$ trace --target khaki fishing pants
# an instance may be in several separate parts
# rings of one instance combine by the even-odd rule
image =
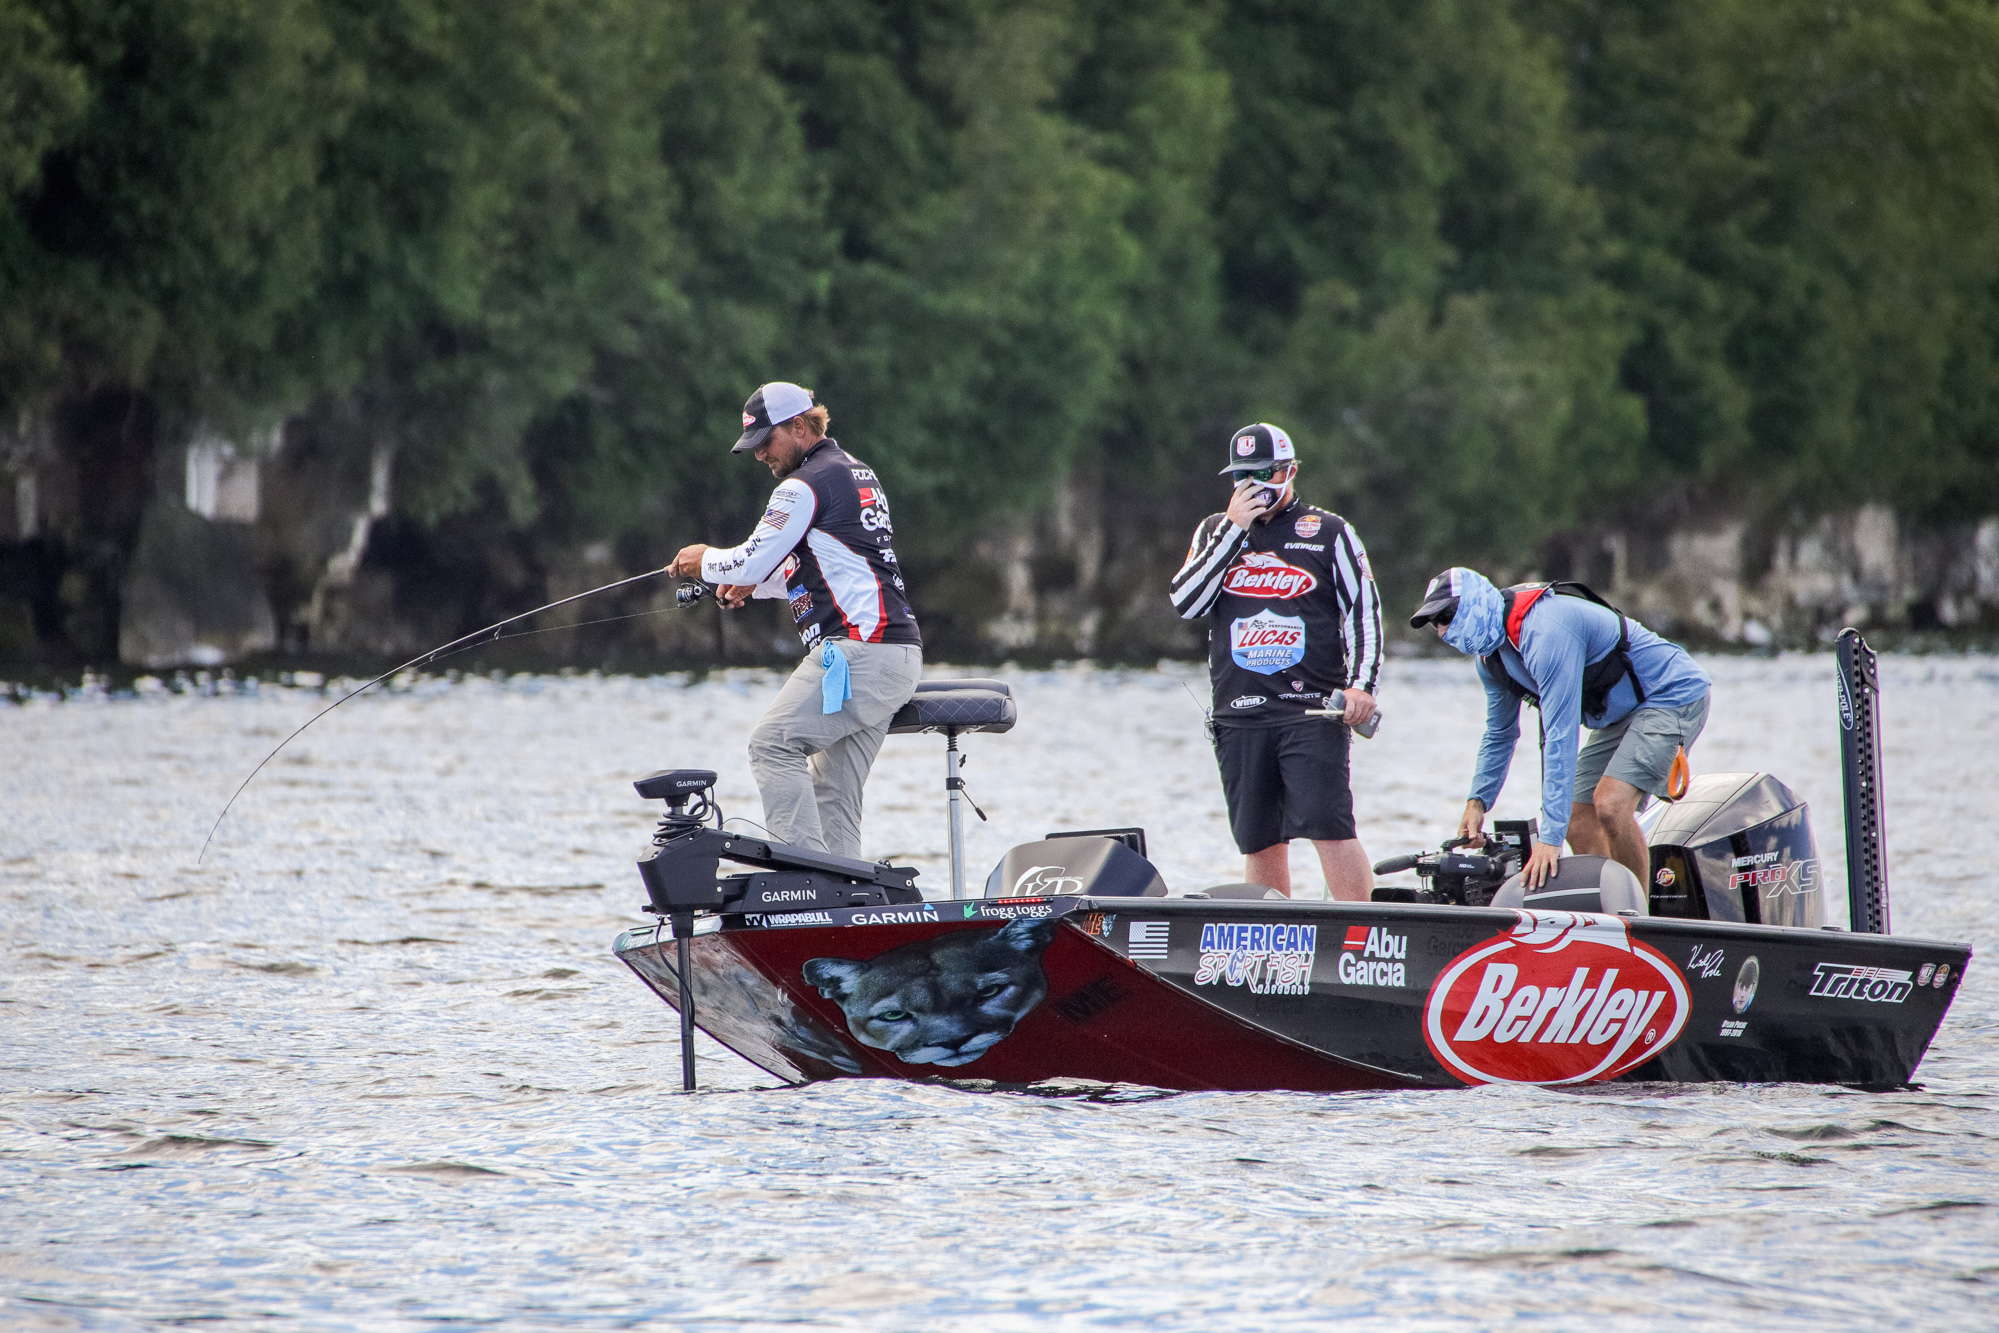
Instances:
[[[823,713],[821,648],[812,648],[782,688],[774,704],[751,734],[748,750],[751,769],[762,798],[767,829],[778,842],[859,859],[863,787],[886,733],[889,719],[911,697],[922,672],[920,646],[834,640],[849,661],[851,696],[836,713]]]

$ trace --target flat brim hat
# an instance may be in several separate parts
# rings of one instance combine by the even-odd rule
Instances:
[[[753,451],[764,443],[775,426],[809,411],[814,405],[812,392],[790,382],[771,382],[760,387],[745,403],[742,415],[743,433],[731,450],[737,453]]]
[[[1455,614],[1460,598],[1457,569],[1453,569],[1438,575],[1430,581],[1422,600],[1409,622],[1411,629],[1420,628],[1433,621],[1449,622]]]
[[[1295,453],[1291,440],[1281,428],[1265,423],[1259,423],[1236,430],[1230,438],[1228,464],[1220,470],[1221,474],[1258,470],[1295,461]]]

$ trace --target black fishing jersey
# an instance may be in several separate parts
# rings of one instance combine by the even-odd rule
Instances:
[[[811,448],[796,471],[778,485],[754,531],[740,547],[709,550],[702,559],[702,578],[716,584],[755,585],[754,598],[786,598],[803,642],[809,650],[825,638],[920,645],[921,638],[891,544],[892,530],[886,494],[876,474],[828,438]]]
[[[1215,723],[1227,726],[1277,726],[1300,719],[1307,708],[1325,708],[1327,693],[1352,686],[1372,695],[1377,688],[1382,652],[1379,598],[1363,546],[1350,527],[1339,515],[1294,500],[1290,506],[1253,524],[1247,533],[1222,514],[1213,514],[1198,527],[1185,562],[1173,580],[1170,597],[1184,619],[1210,615],[1210,669]]]

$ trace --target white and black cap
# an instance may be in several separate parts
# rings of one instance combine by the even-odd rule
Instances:
[[[1454,616],[1460,599],[1460,569],[1454,568],[1443,572],[1431,580],[1421,602],[1409,621],[1411,629],[1417,629],[1433,621],[1447,625]]]
[[[1219,471],[1223,474],[1258,470],[1295,461],[1295,453],[1291,440],[1281,428],[1265,423],[1259,423],[1236,430],[1229,439],[1229,464]]]
[[[760,387],[745,403],[742,415],[743,432],[731,452],[750,452],[762,445],[775,426],[809,411],[814,405],[812,392],[790,382],[771,382]]]

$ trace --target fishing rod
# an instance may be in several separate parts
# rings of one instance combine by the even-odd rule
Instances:
[[[196,859],[199,866],[216,832],[237,799],[262,769],[295,738],[321,718],[356,696],[404,671],[414,669],[483,641],[498,641],[504,628],[544,612],[593,596],[658,576],[667,570],[655,569],[560,599],[493,624],[437,647],[358,686],[316,713],[291,733],[267,754],[234,791],[213,824]],[[676,606],[684,610],[697,604],[712,591],[706,583],[686,582],[675,589]]]

